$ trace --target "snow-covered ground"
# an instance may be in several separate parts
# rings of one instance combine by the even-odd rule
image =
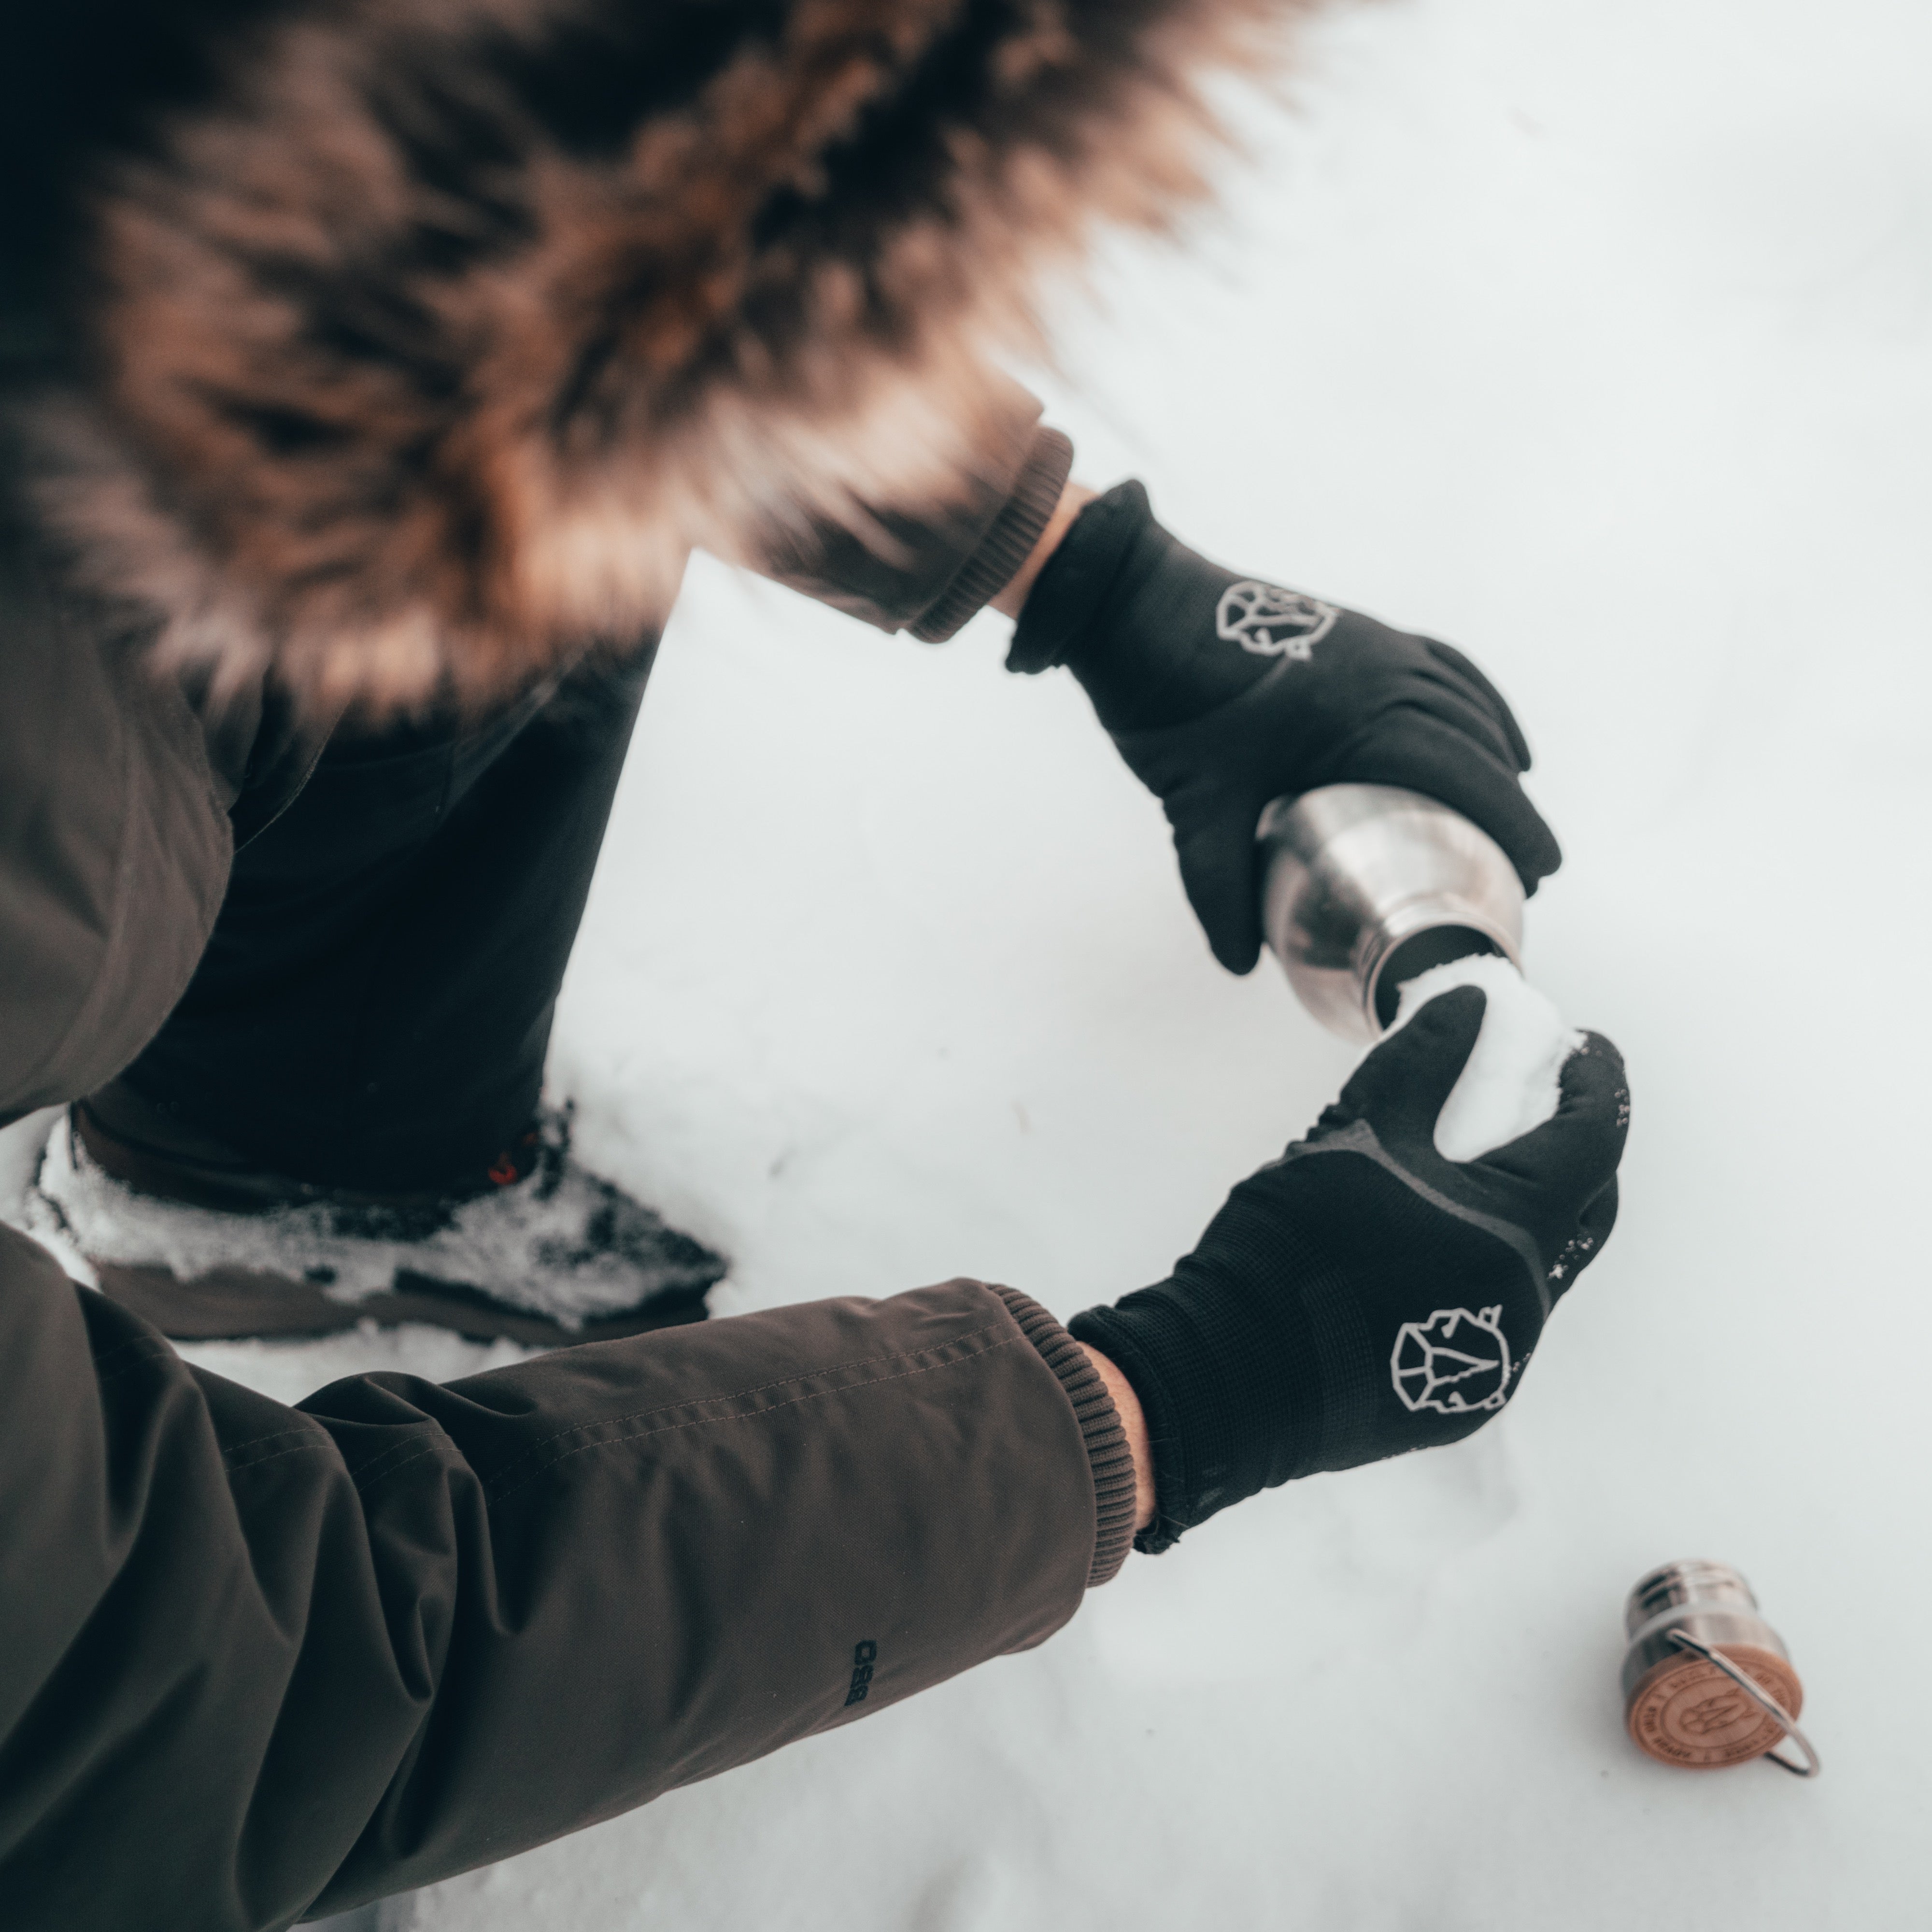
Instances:
[[[1919,1633],[1932,1604],[1926,1030],[1932,603],[1932,14],[1918,0],[1405,0],[1348,16],[1316,41],[1296,119],[1246,110],[1257,153],[1188,251],[1121,250],[1102,275],[1103,313],[1073,315],[1051,395],[1095,483],[1142,475],[1167,522],[1210,554],[1462,643],[1510,694],[1539,753],[1533,786],[1568,856],[1528,915],[1532,971],[1570,1019],[1611,1032],[1628,1054],[1636,1106],[1617,1236],[1555,1322],[1509,1412],[1464,1447],[1276,1492],[1126,1571],[1047,1647],[590,1832],[418,1896],[418,1932],[1052,1932],[1102,1926],[1422,1932],[1907,1926],[1932,1912],[1918,1843],[1932,1707]],[[1162,1274],[1234,1181],[1310,1120],[1352,1058],[1298,1011],[1270,963],[1239,983],[1214,967],[1180,894],[1161,822],[1065,680],[1005,676],[1001,620],[928,650],[700,563],[665,645],[559,1021],[552,1075],[578,1101],[580,1150],[736,1262],[722,1311],[974,1274],[1019,1285],[1064,1314]],[[1737,1562],[1802,1668],[1825,1778],[1672,1772],[1637,1755],[1620,1730],[1621,1598],[1647,1566],[1686,1554]],[[459,1374],[515,1354],[411,1331],[293,1347],[209,1346],[197,1358],[287,1398],[364,1366]]]

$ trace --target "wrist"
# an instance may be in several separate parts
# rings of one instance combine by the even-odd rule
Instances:
[[[1058,502],[1024,564],[1005,586],[991,602],[992,608],[1015,620],[1020,618],[1036,581],[1086,505],[1094,500],[1096,492],[1076,481],[1066,482]]]
[[[1237,577],[1182,544],[1154,518],[1144,486],[1132,480],[1083,502],[1033,575],[1007,662],[1009,669],[1029,673],[1064,664],[1084,686],[1103,725],[1114,735],[1180,726],[1216,710],[1268,674],[1273,658],[1246,648],[1222,621],[1222,600]]]
[[[1077,1316],[1066,1326],[1082,1346],[1105,1356],[1132,1387],[1144,1420],[1155,1489],[1153,1520],[1141,1524],[1135,1547],[1156,1554],[1220,1510],[1316,1467],[1324,1411],[1324,1365],[1329,1352],[1311,1321],[1309,1298],[1324,1305],[1347,1291],[1328,1257],[1238,1190],[1192,1255],[1182,1258],[1168,1279]]]
[[[1096,496],[1088,491],[1032,576],[1006,661],[1007,669],[1029,675],[1064,664],[1078,671],[1078,661],[1142,528],[1151,519],[1145,491],[1139,483],[1130,481]]]
[[[1136,1533],[1145,1531],[1154,1520],[1156,1499],[1153,1454],[1144,1412],[1132,1385],[1120,1369],[1100,1351],[1084,1342],[1079,1345],[1101,1379],[1115,1406],[1132,1461],[1134,1474],[1135,1528]]]

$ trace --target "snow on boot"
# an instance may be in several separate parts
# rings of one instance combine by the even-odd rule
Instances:
[[[705,1292],[727,1271],[722,1258],[578,1162],[571,1153],[568,1112],[548,1109],[516,1147],[497,1158],[472,1195],[386,1199],[332,1191],[146,1145],[81,1102],[56,1125],[27,1205],[29,1228],[108,1294],[170,1336],[184,1340],[326,1334],[360,1323],[429,1322],[474,1337],[542,1345],[611,1338],[704,1318]]]

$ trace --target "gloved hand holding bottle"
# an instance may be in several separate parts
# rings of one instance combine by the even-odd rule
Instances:
[[[1453,647],[1212,563],[1179,542],[1154,519],[1143,486],[1129,482],[1085,505],[1030,584],[1015,635],[1009,668],[1031,672],[1064,664],[1079,679],[1128,765],[1161,800],[1173,829],[1184,884],[1217,959],[1236,974],[1253,967],[1262,943],[1254,835],[1261,812],[1275,797],[1346,782],[1398,785],[1438,799],[1481,826],[1508,854],[1528,892],[1561,863],[1557,842],[1520,787],[1531,754],[1510,709],[1480,670]]]

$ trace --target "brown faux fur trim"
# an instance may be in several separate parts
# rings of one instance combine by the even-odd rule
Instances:
[[[1253,69],[1275,31],[1316,0],[278,0],[262,25],[225,50],[219,98],[166,120],[146,154],[116,164],[94,196],[78,326],[93,376],[44,418],[56,463],[47,498],[96,585],[160,614],[163,650],[239,682],[271,664],[316,701],[395,709],[440,692],[488,699],[601,639],[626,640],[663,620],[692,546],[752,560],[772,532],[824,518],[863,530],[865,502],[944,507],[1001,404],[991,351],[1036,348],[1035,278],[1075,259],[1095,221],[1158,226],[1197,193],[1210,124],[1198,86],[1215,67]]]

